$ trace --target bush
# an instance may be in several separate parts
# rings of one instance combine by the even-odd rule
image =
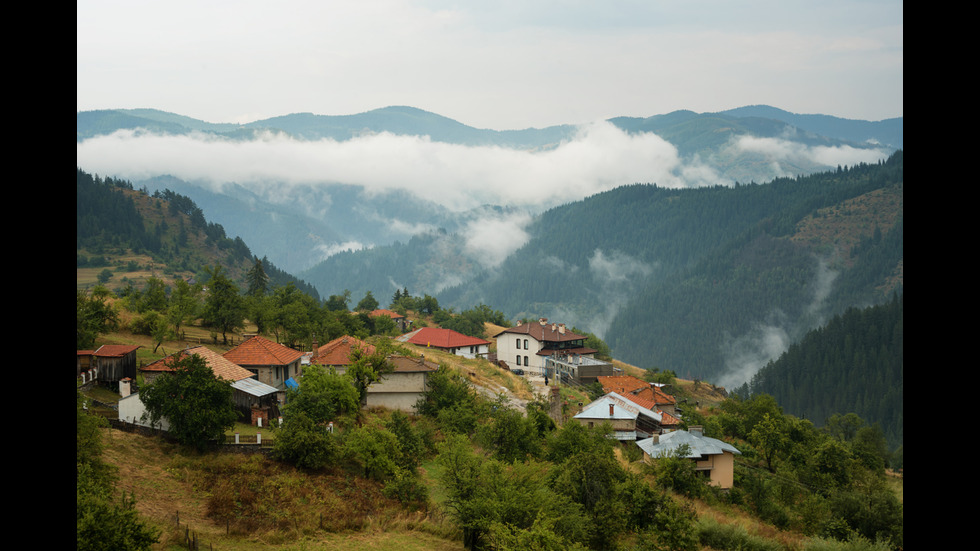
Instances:
[[[703,546],[718,550],[761,551],[783,551],[782,545],[777,542],[771,541],[761,537],[750,535],[742,525],[722,524],[708,517],[704,517],[699,521],[698,534],[699,543]]]

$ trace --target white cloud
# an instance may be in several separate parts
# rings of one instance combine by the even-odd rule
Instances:
[[[781,167],[782,163],[794,163],[817,164],[825,166],[845,165],[850,166],[862,163],[874,163],[888,158],[889,152],[884,149],[866,149],[849,146],[814,146],[778,138],[741,135],[734,138],[728,147],[744,153],[755,153],[764,156],[773,168],[774,173],[785,176],[796,176],[791,172],[786,172]]]
[[[401,189],[459,212],[483,204],[546,207],[579,199],[623,185],[638,183],[656,183],[664,187],[684,187],[701,185],[714,176],[704,167],[683,165],[674,146],[653,134],[630,135],[605,122],[583,126],[576,137],[550,150],[536,152],[498,147],[473,147],[432,141],[425,136],[401,136],[383,132],[340,142],[332,140],[300,141],[282,134],[266,133],[251,141],[234,141],[201,134],[166,136],[137,131],[119,131],[111,135],[92,138],[77,144],[77,164],[86,171],[135,180],[164,173],[187,181],[208,182],[216,188],[231,181],[260,193],[269,185],[277,186],[277,194],[290,184],[341,183],[362,186],[372,194]]]
[[[478,260],[484,267],[491,268],[497,267],[512,253],[528,242],[529,236],[525,229],[532,219],[531,215],[526,212],[516,212],[505,216],[494,218],[487,217],[471,221],[467,224],[464,232],[465,238],[465,253]]]

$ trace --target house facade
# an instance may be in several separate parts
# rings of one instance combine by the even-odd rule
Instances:
[[[741,455],[740,451],[732,445],[720,440],[704,436],[701,426],[691,426],[688,431],[679,430],[657,435],[636,442],[644,454],[644,461],[650,463],[658,458],[678,452],[682,446],[686,445],[688,452],[684,457],[694,461],[696,470],[708,478],[710,484],[725,489],[732,488],[734,479],[734,455]]]
[[[660,432],[661,414],[639,405],[616,393],[611,392],[584,407],[582,411],[572,418],[589,427],[595,427],[607,422],[611,424],[614,431],[614,438],[622,442],[634,442],[638,440],[645,439]]]
[[[136,353],[140,345],[103,345],[93,352],[83,351],[78,351],[77,358],[77,376],[83,372],[95,370],[95,378],[102,382],[117,383],[125,378],[135,379],[137,374],[137,364]]]
[[[257,380],[275,388],[281,392],[280,401],[284,399],[286,379],[299,375],[303,353],[260,336],[253,336],[236,347],[223,354],[226,359],[248,370],[257,376]]]
[[[366,407],[381,407],[400,410],[407,413],[417,413],[416,404],[428,389],[428,376],[438,370],[438,364],[425,360],[424,356],[417,358],[397,355],[393,355],[386,358],[393,368],[392,372],[384,374],[381,381],[373,383],[368,386]]]
[[[495,335],[498,360],[505,362],[512,368],[521,368],[530,373],[545,375],[546,359],[550,357],[571,359],[586,358],[595,359],[596,350],[585,346],[585,336],[574,333],[567,329],[564,324],[548,323],[547,318],[541,318],[536,322],[524,323],[520,322],[514,327],[509,328]]]
[[[400,342],[405,342],[419,346],[435,348],[460,356],[471,359],[479,357],[485,358],[489,352],[490,341],[465,335],[449,329],[426,327],[401,335],[396,340]]]

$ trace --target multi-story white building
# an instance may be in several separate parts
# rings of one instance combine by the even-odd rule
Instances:
[[[518,368],[536,374],[544,374],[546,359],[551,356],[573,357],[577,356],[593,358],[597,351],[584,345],[586,337],[567,330],[564,324],[548,323],[547,318],[540,318],[538,322],[524,323],[519,322],[516,326],[507,329],[495,335],[497,350],[497,359],[505,362],[512,368]]]

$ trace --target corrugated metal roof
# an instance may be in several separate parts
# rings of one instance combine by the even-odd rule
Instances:
[[[663,419],[661,414],[639,405],[614,392],[611,392],[586,406],[583,411],[573,417],[577,419],[636,419],[640,414],[659,422]],[[610,416],[609,405],[613,405],[613,414]]]
[[[732,445],[717,439],[685,431],[675,431],[638,441],[637,444],[641,449],[652,457],[660,457],[674,452],[681,446],[685,444],[689,445],[690,451],[685,457],[693,458],[711,455],[718,455],[726,452],[741,455],[740,451]]]
[[[258,397],[262,397],[277,392],[276,388],[255,379],[242,379],[231,384],[232,387],[248,394]]]

